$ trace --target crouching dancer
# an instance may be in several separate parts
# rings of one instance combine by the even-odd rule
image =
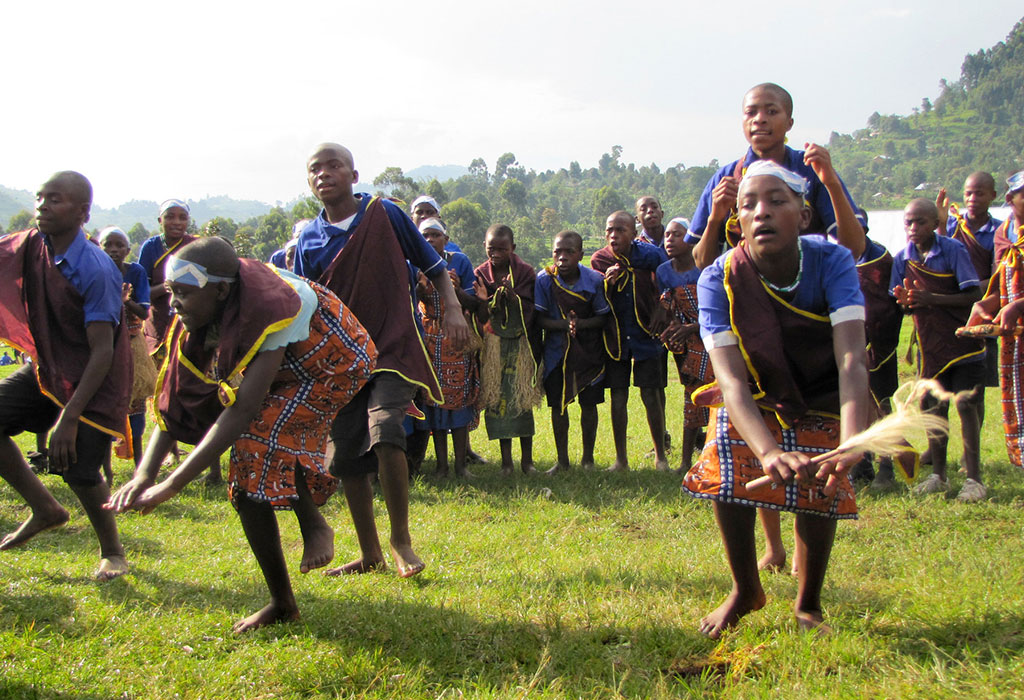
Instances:
[[[696,497],[712,499],[733,579],[733,590],[725,601],[701,621],[700,630],[714,639],[744,615],[766,604],[759,577],[755,540],[755,506],[796,513],[796,560],[799,582],[794,611],[801,629],[824,628],[820,595],[835,533],[835,519],[856,517],[856,505],[848,471],[861,457],[852,454],[813,465],[810,456],[827,452],[866,427],[868,404],[863,298],[850,251],[825,241],[800,238],[800,229],[808,224],[809,212],[802,202],[806,184],[803,178],[770,161],[751,164],[738,192],[739,219],[745,243],[719,258],[703,272],[698,283],[699,315],[702,336],[711,358],[719,392],[706,389],[696,402],[718,405],[707,431],[707,443],[698,462],[686,475],[683,487]],[[749,492],[745,484],[763,474],[772,476],[773,489]]]
[[[304,543],[300,572],[324,566],[334,557],[334,533],[318,509],[337,488],[337,480],[324,467],[326,445],[333,416],[367,383],[376,361],[376,347],[354,315],[328,290],[294,275],[236,255],[230,244],[220,238],[204,238],[189,244],[167,260],[166,283],[176,315],[166,339],[167,354],[155,393],[160,423],[132,480],[111,497],[107,507],[120,512],[132,508],[147,512],[172,497],[230,446],[229,495],[272,595],[269,605],[234,624],[235,633],[300,617],[287,571],[274,510],[290,508],[296,513]],[[175,439],[197,446],[165,480],[155,485],[159,468]]]

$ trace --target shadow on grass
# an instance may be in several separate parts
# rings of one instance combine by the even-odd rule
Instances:
[[[931,621],[907,621],[900,625],[880,626],[880,632],[896,640],[895,646],[901,653],[928,662],[934,659],[936,648],[959,661],[970,657],[971,662],[992,662],[1008,656],[1019,656],[1024,650],[1024,615],[1018,612],[1002,614],[990,611],[979,617],[947,619]]]
[[[0,598],[0,619],[4,627],[11,628],[15,627],[38,626],[42,624],[49,624],[70,617],[76,608],[75,599],[69,595],[57,595],[49,593],[23,595],[6,595]]]
[[[0,678],[0,697],[7,698],[17,698],[21,700],[35,700],[39,699],[52,700],[109,700],[112,694],[99,694],[84,692],[74,692],[58,691],[34,684],[25,684],[13,682]]]

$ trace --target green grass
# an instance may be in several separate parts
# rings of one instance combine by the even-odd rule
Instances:
[[[840,523],[823,601],[835,634],[823,640],[797,632],[789,611],[796,583],[789,575],[765,575],[769,603],[717,643],[698,634],[695,623],[729,591],[730,581],[710,506],[679,494],[679,477],[655,472],[642,456],[650,444],[638,397],[632,397],[630,431],[634,472],[623,474],[573,472],[555,477],[499,477],[496,448],[475,432],[473,444],[491,460],[472,484],[417,482],[410,495],[414,542],[429,566],[420,577],[403,581],[392,573],[335,579],[296,573],[302,545],[293,515],[278,516],[303,620],[234,637],[231,624],[266,603],[266,590],[223,490],[196,484],[149,516],[121,515],[120,528],[133,569],[131,575],[103,585],[90,578],[97,561],[95,538],[70,492],[57,477],[42,477],[73,515],[69,526],[0,557],[0,697],[93,698],[364,698],[857,697],[1016,697],[1024,674],[1024,478],[1006,463],[995,391],[990,390],[982,456],[990,502],[963,506],[950,497],[861,496],[861,520]],[[324,510],[337,529],[338,560],[355,555],[356,547],[344,500],[336,494]],[[0,531],[10,531],[27,513],[9,486],[0,488]],[[546,408],[537,412],[536,452],[541,470],[554,465]],[[597,461],[610,465],[613,455],[606,403],[602,412]],[[676,443],[681,435],[681,389],[669,388],[669,426]],[[378,526],[386,534],[383,501],[377,497]],[[127,480],[131,467],[117,463],[117,481]],[[959,458],[959,439],[952,440],[950,460]],[[571,454],[578,457],[578,431],[573,431]],[[964,478],[953,470],[954,494]],[[32,436],[21,436],[23,449],[32,448]]]

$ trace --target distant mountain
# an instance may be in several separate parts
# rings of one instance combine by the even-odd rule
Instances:
[[[443,182],[447,180],[454,180],[468,173],[468,168],[456,165],[448,165],[436,166],[425,165],[416,168],[405,173],[406,176],[415,180],[428,182],[433,179]]]

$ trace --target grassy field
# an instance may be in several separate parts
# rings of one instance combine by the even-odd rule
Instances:
[[[710,506],[680,494],[680,477],[655,472],[642,456],[649,442],[638,396],[632,398],[630,432],[634,471],[624,474],[572,472],[554,477],[499,477],[496,448],[476,432],[473,445],[491,460],[471,483],[417,481],[410,496],[415,545],[429,566],[420,577],[404,581],[390,572],[339,579],[297,574],[302,545],[293,515],[278,516],[303,620],[236,637],[231,623],[266,603],[266,590],[223,489],[194,485],[149,516],[121,515],[121,532],[133,569],[130,575],[104,585],[92,580],[97,546],[84,515],[59,477],[42,477],[73,515],[68,528],[40,536],[23,549],[0,553],[0,697],[123,698],[548,698],[773,697],[1018,697],[1024,694],[1024,475],[1007,465],[995,394],[990,392],[982,455],[989,502],[965,506],[952,499],[964,479],[952,469],[954,488],[949,497],[861,496],[861,520],[840,523],[823,601],[835,634],[823,639],[797,632],[790,609],[796,583],[788,574],[764,575],[769,604],[716,643],[696,632],[697,620],[724,597],[731,585]],[[356,546],[343,498],[335,496],[324,509],[337,531],[338,560],[355,555]],[[27,514],[9,487],[0,486],[0,531],[12,530]],[[547,409],[538,412],[538,468],[553,466]],[[614,453],[605,403],[597,453],[598,463],[610,464]],[[669,389],[669,427],[677,443],[681,434],[681,390]],[[128,478],[130,465],[120,461],[115,468],[118,483]],[[383,501],[377,497],[378,525],[386,533]],[[959,458],[959,440],[952,441],[951,460]],[[21,436],[23,449],[34,447],[31,436]],[[570,442],[578,458],[578,430]]]

